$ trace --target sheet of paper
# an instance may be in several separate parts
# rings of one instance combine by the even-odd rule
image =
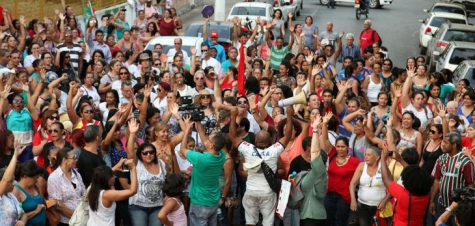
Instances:
[[[278,200],[276,209],[276,213],[279,218],[282,219],[284,215],[285,210],[287,207],[288,202],[291,189],[291,182],[290,182],[286,180],[282,180],[281,190],[280,191],[278,195]]]

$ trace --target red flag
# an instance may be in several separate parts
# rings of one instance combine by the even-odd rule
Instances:
[[[244,42],[245,41],[241,40],[240,52],[240,56],[238,68],[238,94],[242,95],[240,96],[245,96],[245,90],[244,86],[245,80],[245,61],[244,46]]]

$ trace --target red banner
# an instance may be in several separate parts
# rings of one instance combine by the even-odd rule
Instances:
[[[245,90],[244,86],[245,80],[245,59],[244,46],[245,44],[243,40],[241,40],[240,52],[239,54],[240,56],[238,68],[238,94],[242,96],[245,96]]]

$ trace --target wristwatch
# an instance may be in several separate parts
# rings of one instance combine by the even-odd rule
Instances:
[[[447,211],[452,212],[452,209],[449,207],[448,207],[444,210]]]

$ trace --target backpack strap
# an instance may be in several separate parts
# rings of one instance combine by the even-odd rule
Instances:
[[[413,194],[409,193],[409,199],[408,214],[408,224],[406,225],[410,226],[410,219],[411,207],[412,195]]]

